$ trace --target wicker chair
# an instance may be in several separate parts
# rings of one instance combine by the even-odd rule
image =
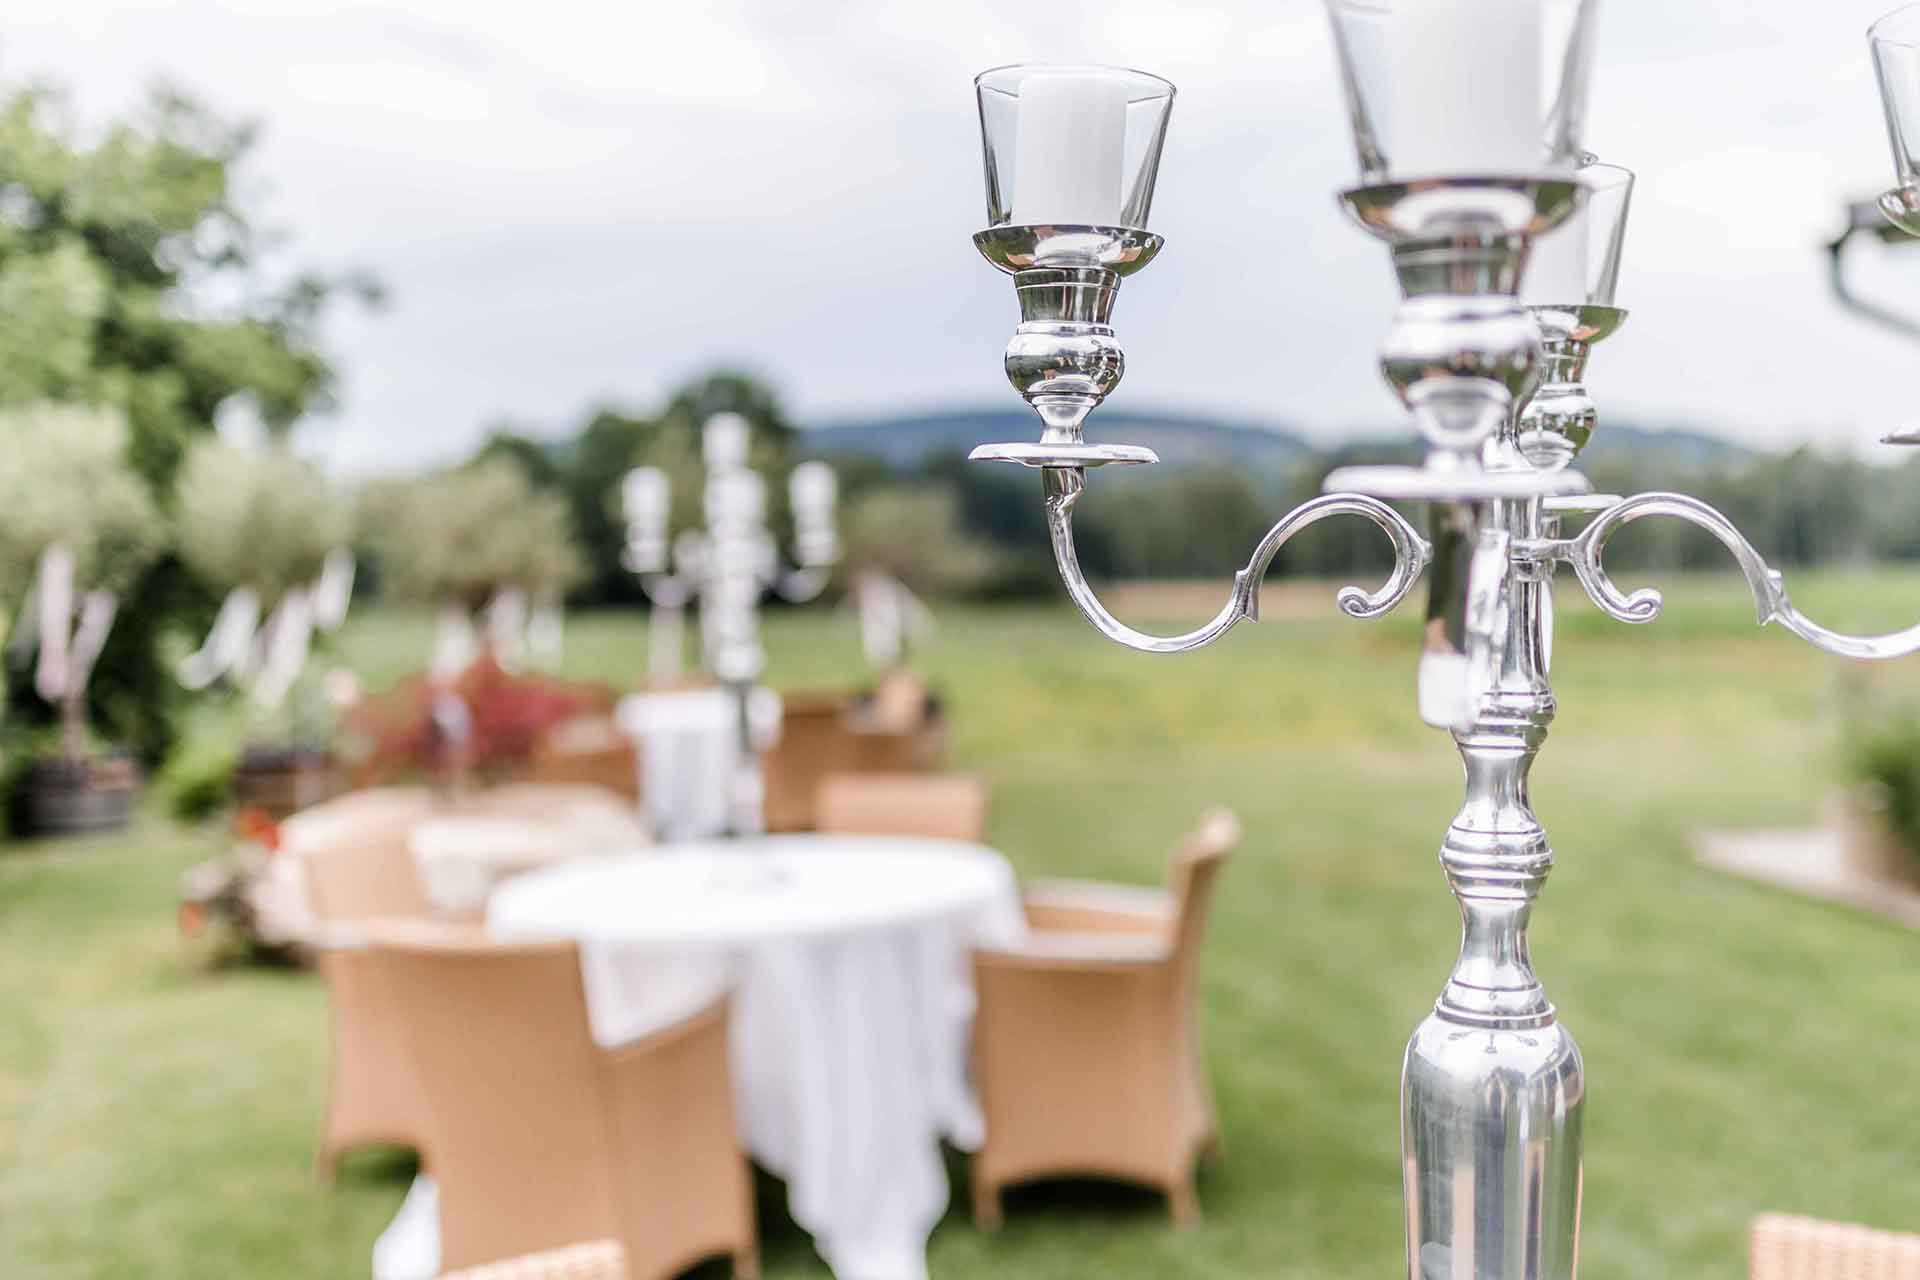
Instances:
[[[985,836],[987,790],[983,780],[965,774],[841,774],[827,777],[820,786],[817,813],[820,831],[847,834],[898,834],[977,842]]]
[[[813,830],[816,826],[816,796],[823,778],[847,767],[850,732],[846,723],[854,701],[849,695],[825,692],[792,692],[784,693],[780,739],[765,753],[763,764],[766,790],[765,809],[767,829],[776,832]]]
[[[570,719],[544,732],[537,742],[529,764],[528,781],[535,783],[555,784],[568,783],[593,784],[611,790],[636,807],[640,797],[639,765],[634,742],[621,732],[611,716],[598,715]]]
[[[629,1280],[625,1250],[614,1240],[600,1240],[555,1250],[532,1254],[442,1274],[440,1280]]]
[[[317,965],[327,989],[329,1012],[329,1058],[326,1108],[315,1163],[319,1177],[332,1178],[345,1152],[368,1147],[404,1147],[425,1153],[422,1131],[423,1096],[405,1048],[399,1011],[386,985],[383,971],[364,948],[345,948],[320,952]]]
[[[426,919],[428,906],[406,842],[413,825],[433,812],[433,797],[424,790],[395,788],[354,792],[304,811],[282,824],[282,856],[297,858],[306,878],[310,905],[323,933],[316,965],[328,991],[329,1029],[328,1099],[315,1161],[319,1176],[330,1179],[346,1151],[377,1145],[421,1149],[419,1092],[404,1045],[398,1014],[379,971],[353,943],[373,919]]]
[[[604,1050],[591,1039],[577,950],[571,943],[416,944],[382,937],[371,950],[385,964],[425,1096],[429,1167],[439,1186],[442,1266],[452,1269],[603,1237],[620,1242],[636,1280],[672,1277],[707,1256],[731,1255],[737,1276],[756,1275],[757,1259],[749,1170],[736,1138],[727,1057],[727,1010],[723,1000],[632,1043]]]
[[[1199,1216],[1192,1172],[1200,1155],[1219,1149],[1218,1127],[1204,1070],[1196,1007],[1200,954],[1211,891],[1218,872],[1240,836],[1230,812],[1209,813],[1173,858],[1169,893],[1112,886],[1039,887],[1027,896],[1030,939],[1018,949],[977,951],[974,968],[979,1000],[974,1033],[976,1072],[986,1124],[985,1142],[973,1158],[971,1179],[976,1220],[986,1228],[1000,1225],[1000,1193],[1007,1184],[1054,1176],[1093,1175],[1150,1185],[1166,1192],[1174,1220],[1184,1226]]]
[[[305,811],[288,820],[282,830],[283,851],[298,858],[304,867],[313,914],[325,923],[377,918],[426,917],[430,909],[407,843],[412,827],[436,811],[430,792],[408,788],[351,793]]]
[[[1920,1280],[1920,1236],[1795,1216],[1767,1214],[1754,1219],[1751,1230],[1751,1280]]]

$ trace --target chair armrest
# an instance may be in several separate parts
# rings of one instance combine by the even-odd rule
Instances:
[[[1171,940],[1159,934],[1136,931],[1054,931],[1035,931],[1017,945],[977,949],[973,954],[978,967],[1002,971],[1117,973],[1122,972],[1154,973],[1162,969],[1171,956]]]
[[[1132,886],[1076,881],[1040,881],[1029,888],[1022,899],[1030,928],[1035,932],[1141,934],[1170,938],[1177,911],[1176,904],[1165,891]]]

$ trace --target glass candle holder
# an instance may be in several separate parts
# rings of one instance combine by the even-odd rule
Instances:
[[[638,572],[656,572],[666,566],[670,495],[669,479],[663,470],[652,467],[637,467],[626,473],[622,485],[622,503],[628,531],[628,567]]]
[[[837,477],[829,464],[817,460],[800,463],[789,476],[789,497],[795,525],[797,558],[804,566],[825,565],[837,558],[837,537],[834,522],[834,508],[837,496]]]
[[[1635,177],[1632,171],[1617,165],[1589,162],[1576,175],[1587,193],[1585,200],[1562,224],[1535,237],[1531,261],[1523,276],[1522,301],[1530,305],[1560,307],[1593,306],[1610,307],[1614,305],[1629,210]]]
[[[975,78],[981,128],[989,226],[1146,228],[1175,91],[1173,84],[1143,72],[1103,66],[1028,64],[991,69]]]
[[[1597,410],[1584,380],[1592,347],[1617,332],[1627,315],[1614,304],[1635,175],[1630,170],[1589,160],[1577,175],[1587,197],[1565,223],[1536,237],[1521,296],[1539,328],[1542,350],[1540,386],[1517,418],[1515,440],[1520,454],[1537,470],[1560,471],[1571,465],[1593,436],[1598,424]]]
[[[1920,234],[1920,3],[1894,10],[1873,24],[1867,33],[1895,167],[1896,184],[1879,202],[1882,212],[1895,224],[1912,233]]]
[[[1327,0],[1362,179],[1369,184],[1447,176],[1535,175],[1573,169],[1580,157],[1590,76],[1595,0]]]
[[[744,467],[747,461],[750,442],[750,425],[744,417],[735,413],[718,413],[709,418],[704,425],[702,433],[703,458],[708,468],[714,470],[729,470]]]

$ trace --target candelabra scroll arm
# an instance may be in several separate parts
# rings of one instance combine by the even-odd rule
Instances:
[[[792,604],[805,604],[819,597],[831,581],[832,572],[830,568],[818,566],[781,570],[776,573],[772,585],[775,592],[782,600]]]
[[[689,582],[677,575],[664,573],[639,572],[637,579],[647,600],[654,606],[672,609],[686,607],[691,601],[694,591]]]
[[[1650,516],[1672,516],[1709,531],[1732,554],[1753,595],[1758,624],[1776,623],[1823,651],[1855,659],[1892,659],[1920,652],[1920,625],[1876,636],[1857,636],[1831,630],[1806,617],[1790,601],[1782,574],[1773,569],[1725,515],[1698,499],[1679,494],[1654,492],[1627,497],[1596,516],[1579,536],[1568,542],[1564,553],[1581,585],[1604,612],[1625,623],[1644,624],[1659,618],[1664,600],[1657,588],[1643,588],[1623,594],[1606,575],[1602,559],[1607,540],[1623,526]]]
[[[1380,616],[1395,607],[1407,594],[1430,559],[1431,546],[1408,521],[1384,502],[1357,494],[1327,494],[1311,499],[1290,511],[1260,540],[1246,566],[1236,572],[1228,601],[1213,619],[1192,631],[1176,636],[1160,637],[1141,632],[1119,621],[1103,606],[1079,567],[1072,531],[1072,513],[1084,488],[1084,472],[1078,468],[1050,467],[1043,470],[1049,533],[1059,572],[1071,598],[1097,629],[1113,641],[1144,652],[1171,653],[1190,651],[1214,642],[1244,619],[1257,621],[1260,583],[1279,549],[1303,528],[1331,515],[1350,514],[1367,518],[1386,534],[1395,550],[1395,566],[1387,582],[1371,594],[1354,585],[1340,588],[1335,605],[1351,618],[1366,619]]]

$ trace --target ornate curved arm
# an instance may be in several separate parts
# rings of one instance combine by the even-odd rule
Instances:
[[[1343,587],[1336,595],[1337,608],[1353,618],[1373,618],[1390,610],[1403,599],[1432,555],[1430,545],[1400,514],[1379,500],[1349,493],[1318,496],[1289,512],[1263,537],[1246,566],[1236,573],[1228,602],[1212,620],[1187,634],[1159,638],[1128,627],[1104,608],[1079,568],[1072,533],[1072,512],[1084,487],[1084,472],[1077,468],[1048,467],[1043,471],[1049,532],[1058,568],[1072,600],[1103,635],[1129,647],[1153,653],[1175,653],[1200,648],[1218,639],[1242,620],[1257,620],[1259,584],[1278,551],[1295,533],[1329,515],[1354,514],[1370,519],[1392,542],[1397,559],[1392,575],[1380,589],[1370,594],[1354,586]]]
[[[1656,588],[1642,588],[1625,595],[1610,581],[1601,563],[1605,545],[1614,532],[1636,520],[1652,516],[1674,516],[1707,530],[1733,555],[1753,595],[1758,624],[1777,623],[1816,647],[1837,655],[1862,659],[1890,659],[1920,652],[1920,625],[1879,636],[1855,636],[1832,631],[1803,616],[1790,602],[1781,573],[1773,569],[1725,516],[1707,504],[1685,495],[1655,492],[1628,497],[1597,516],[1578,537],[1566,544],[1566,557],[1586,592],[1604,612],[1623,622],[1642,624],[1654,621],[1661,613],[1664,598]]]
[[[778,570],[773,578],[773,589],[783,600],[793,604],[804,604],[818,597],[831,582],[831,569],[822,565],[802,568]]]
[[[642,573],[637,578],[644,594],[653,606],[671,609],[683,609],[689,604],[694,592],[691,584],[679,576],[666,573]]]

